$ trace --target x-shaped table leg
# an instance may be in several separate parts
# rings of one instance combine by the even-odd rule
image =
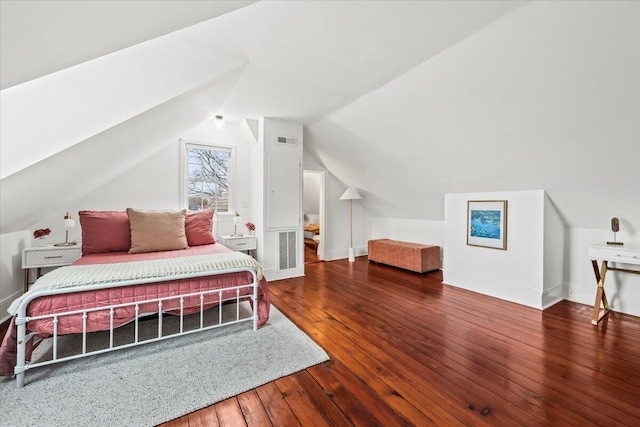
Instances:
[[[603,261],[602,264],[601,271],[598,270],[597,260],[592,260],[592,264],[598,285],[592,318],[592,324],[597,325],[600,320],[609,312],[609,305],[604,288],[605,277],[607,270],[607,260]],[[599,309],[603,303],[603,310]]]

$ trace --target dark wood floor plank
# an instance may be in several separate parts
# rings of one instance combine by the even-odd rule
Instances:
[[[484,324],[476,318],[477,319],[468,319],[468,322],[473,322],[484,325],[483,333],[487,333],[487,331],[491,332],[494,327],[492,324]],[[616,416],[615,412],[615,406],[623,406],[626,404],[624,403],[620,403],[620,401],[615,399],[613,399],[608,403],[614,406],[611,410],[611,415]],[[455,316],[467,316],[464,313],[465,310],[460,310],[455,314],[457,315],[452,315],[447,318],[448,321],[452,320],[456,321]],[[575,387],[580,390],[584,387],[579,382],[575,382]],[[494,340],[493,345],[494,343],[494,347],[498,341],[499,343],[499,340],[503,340],[505,338],[502,336],[498,336],[497,341]],[[629,395],[626,395],[626,399],[633,399],[633,394]],[[526,352],[524,356],[524,357],[528,357],[530,356],[530,352]],[[504,344],[505,346],[509,346],[513,343],[505,342]],[[550,365],[554,362],[553,358],[550,358]],[[558,375],[563,374],[564,374],[561,369]],[[593,388],[589,388],[586,392],[590,392]],[[572,362],[572,367],[575,367],[576,364]],[[629,408],[622,408],[622,410],[626,410]],[[606,381],[607,381],[611,380],[607,377]],[[462,293],[470,293],[466,291],[465,291]],[[486,341],[486,337],[481,337],[479,338],[484,338]],[[434,319],[438,320],[438,316]],[[490,298],[489,298],[489,300],[494,300]],[[460,312],[464,312],[461,315]],[[624,417],[624,414],[620,416]],[[514,304],[510,303],[508,303],[512,305]],[[538,357],[536,356],[531,356],[534,357]],[[578,372],[579,375],[579,371],[575,371]],[[581,356],[576,356],[579,357]],[[536,362],[537,364],[537,359]],[[624,372],[627,370],[623,371]],[[605,399],[606,401],[606,396]]]
[[[309,399],[318,412],[320,413],[329,425],[338,425],[343,426],[354,425],[347,411],[343,411],[342,407],[335,400],[331,391],[323,386],[310,371],[313,367],[308,370],[297,373],[293,377],[297,382],[303,394],[309,396]]]
[[[238,402],[248,426],[268,426],[272,425],[268,415],[256,391],[255,390],[251,390],[237,396]]]
[[[347,416],[333,400],[328,396],[329,392],[321,386],[307,370],[294,374],[293,377],[301,388],[301,393],[308,396],[316,411],[320,413],[330,426],[336,425],[347,426],[353,424]]]
[[[232,396],[232,398],[227,399],[220,402],[215,405],[218,422],[220,427],[239,427],[247,425],[245,421],[244,416],[236,398]]]
[[[313,298],[311,297],[309,297],[305,299],[309,300],[313,300]],[[630,398],[633,398],[634,394],[629,395],[632,397]],[[492,298],[488,298],[488,300],[493,300]],[[629,409],[632,410],[633,412],[633,409]],[[626,397],[629,398],[629,396]],[[615,415],[616,414],[612,415],[615,416]]]
[[[451,414],[465,422],[480,423],[469,408],[477,408],[482,417],[491,416],[487,418],[487,422],[494,423],[522,423],[530,419],[530,414],[523,410],[519,413],[512,411],[509,417],[505,418],[499,407],[506,404],[500,397],[486,392],[486,388],[478,386],[467,381],[465,388],[458,386],[467,378],[451,372],[453,378],[446,378],[444,365],[432,366],[427,366],[416,363],[416,359],[407,354],[412,348],[395,339],[394,335],[383,332],[377,338],[377,343],[384,343],[379,352],[377,347],[367,348],[367,342],[360,337],[369,334],[376,334],[375,322],[379,322],[379,318],[373,318],[367,319],[367,314],[355,307],[350,310],[338,312],[326,306],[323,311],[318,310],[317,316],[327,316],[326,321],[337,320],[349,325],[349,331],[343,331],[344,336],[354,343],[359,350],[368,351],[373,368],[383,374],[385,364],[394,363],[410,367],[405,374],[400,374],[400,379],[407,384],[412,384],[417,376],[433,385],[437,393],[432,393],[428,390],[421,391],[433,402],[440,402],[440,406],[447,409]],[[448,406],[450,400],[458,403],[454,406]],[[306,306],[306,310],[316,310],[310,306]],[[367,326],[360,326],[357,321],[361,321]],[[443,399],[442,395],[446,395],[451,399]]]
[[[331,425],[325,417],[325,414],[318,409],[314,404],[314,398],[308,393],[304,389],[297,380],[297,374],[286,376],[275,381],[276,385],[295,416],[302,426],[319,427],[323,427]]]
[[[216,415],[248,425],[350,425],[363,426],[452,425],[541,426],[640,425],[640,318],[612,311],[597,327],[590,324],[591,306],[564,301],[542,311],[482,295],[442,283],[442,272],[418,274],[367,262],[366,258],[360,256],[354,264],[343,260],[305,265],[305,277],[270,282],[272,303],[329,353],[330,361],[267,384],[226,403],[215,404]],[[174,426],[199,425],[198,413],[212,410],[205,409],[165,424]]]
[[[434,406],[433,402],[425,407],[419,408],[413,404],[404,396],[398,393],[390,383],[383,377],[379,375],[370,367],[363,365],[359,359],[354,356],[351,345],[346,348],[341,347],[346,343],[337,339],[340,335],[334,334],[332,330],[317,319],[307,323],[303,329],[333,357],[335,357],[348,365],[350,370],[366,384],[373,389],[384,402],[395,411],[404,415],[411,423],[422,426],[433,425],[438,425],[431,414],[425,414],[428,408]],[[306,312],[298,307],[291,306],[288,311],[288,315],[292,321],[303,321],[307,313],[299,317],[298,311]],[[437,407],[436,411],[441,417],[444,413]],[[450,420],[453,425],[463,425],[459,422],[454,423]]]
[[[565,376],[570,369],[574,377],[569,385],[581,390],[593,381],[593,369],[607,369],[609,365],[613,364],[614,368],[610,369],[615,375],[604,375],[598,380],[608,382],[610,387],[624,386],[628,385],[620,380],[623,376],[617,369],[624,373],[629,365],[616,362],[615,358],[609,358],[606,365],[592,361],[585,361],[585,354],[589,354],[589,347],[584,351],[573,354],[569,360],[564,354],[558,353],[563,346],[549,346],[545,349],[546,344],[540,340],[537,344],[534,337],[529,337],[528,342],[521,344],[526,345],[526,349],[520,349],[516,346],[516,351],[520,351],[521,361],[525,363],[529,362],[531,366],[538,366],[540,359],[544,354],[545,360],[545,367],[547,372],[560,378]],[[492,346],[497,347],[503,345],[508,351],[513,352],[514,344],[518,343],[522,338],[516,338],[518,332],[509,332],[505,334],[499,334],[488,325],[476,320],[474,324],[484,326],[483,331],[477,335],[492,339]],[[588,389],[594,399],[603,399],[597,392],[597,389]],[[611,404],[616,405],[621,404],[625,400],[611,399]],[[630,377],[627,373],[626,378],[632,382],[636,381],[633,372]],[[557,341],[564,344],[565,350],[567,345],[566,341]],[[627,395],[628,400],[634,398],[631,396]],[[597,361],[594,354],[592,358]],[[472,320],[468,320],[470,325]]]
[[[298,426],[300,424],[282,395],[282,394],[274,382],[269,383],[257,388],[256,391],[271,421],[274,426]]]
[[[182,418],[175,419],[167,422],[163,424],[162,425],[166,427],[177,427],[188,426],[188,417],[180,417]]]
[[[381,425],[389,427],[406,427],[411,425],[399,416],[372,390],[339,361],[332,361],[309,368],[309,372],[328,393],[332,400],[336,403],[355,426],[368,426]],[[377,408],[373,412],[370,408]]]
[[[515,339],[532,338],[549,340],[555,338],[562,339],[568,344],[582,345],[593,342],[594,338],[598,341],[602,336],[596,327],[585,328],[586,319],[582,319],[578,322],[565,319],[559,319],[550,314],[534,309],[524,309],[512,303],[503,304],[503,308],[491,316],[488,320],[497,327],[510,327],[517,335]],[[616,340],[622,346],[627,344],[636,345],[631,335],[622,328],[618,328],[611,336],[607,337],[609,341]],[[611,346],[604,346],[600,351],[614,358],[620,358],[623,347]],[[631,363],[640,363],[640,355],[628,352],[625,357],[631,357]],[[467,295],[461,294],[459,300],[477,301],[467,291]],[[471,310],[465,310],[465,305],[458,305],[459,310],[475,315]],[[517,323],[512,322],[517,312],[513,310],[520,310]],[[542,321],[544,329],[538,327]],[[591,360],[584,358],[587,362]]]
[[[494,338],[490,345],[492,351],[500,351],[503,353],[509,353],[518,352],[516,347],[514,351],[514,342],[510,341],[499,341],[504,338],[500,336]],[[539,360],[537,354],[532,354],[538,350],[530,347],[520,353],[521,358],[517,360],[521,362],[530,359],[532,364],[537,364]],[[485,341],[493,336],[485,329],[484,331],[476,334],[478,336],[470,336],[466,332],[464,338],[467,341]],[[567,369],[563,366],[556,367],[554,358],[550,356],[549,365],[551,373],[557,372],[557,376],[566,375]],[[578,388],[592,384],[581,384],[580,381],[574,381],[574,386]],[[581,372],[574,369],[574,376],[579,377]],[[609,404],[618,405],[617,401],[611,401]],[[575,363],[571,365],[572,369],[576,366]],[[452,334],[448,334],[449,340]],[[470,323],[468,326],[472,326]]]
[[[368,324],[379,330],[386,330],[379,338],[393,347],[407,352],[412,359],[441,373],[451,366],[451,375],[456,382],[464,381],[466,385],[473,384],[468,390],[471,395],[468,399],[468,405],[477,408],[481,412],[484,408],[497,407],[488,403],[478,402],[475,398],[484,394],[484,389],[492,391],[496,397],[501,394],[509,395],[511,402],[514,395],[522,395],[520,400],[507,403],[517,405],[525,410],[520,415],[520,423],[530,419],[536,409],[543,412],[546,418],[550,417],[549,408],[533,407],[540,404],[537,397],[520,387],[515,391],[513,386],[508,390],[504,389],[503,381],[491,377],[491,372],[481,365],[452,353],[448,348],[452,343],[437,343],[432,340],[427,344],[422,337],[404,326],[394,326],[389,316],[384,317],[380,316],[371,317],[365,313],[361,313],[362,319]],[[575,417],[563,417],[561,412],[556,422],[575,421]],[[410,348],[400,337],[407,337],[413,340]],[[439,384],[426,376],[422,378],[428,380],[435,385]],[[439,387],[451,387],[451,384],[441,383]],[[464,377],[457,376],[458,371],[464,373]],[[474,384],[481,384],[480,389]],[[417,374],[417,370],[412,371]],[[491,381],[482,381],[487,379]]]
[[[380,317],[377,317],[366,319],[366,314],[362,313],[358,314],[356,308],[351,310],[357,314],[355,315],[365,316],[365,318],[355,319],[356,321],[360,320],[367,324],[375,323],[380,321]],[[477,407],[480,411],[492,405],[484,405],[469,401],[464,403],[465,407],[470,407],[468,406]],[[396,339],[392,330],[392,334],[386,334],[380,337],[382,342],[389,342]],[[334,319],[340,316],[340,314],[334,313],[330,313],[330,308],[324,307],[330,317]],[[454,384],[445,384],[447,383],[439,385],[443,388],[458,387]],[[399,342],[394,344],[392,347],[402,347],[402,344]],[[354,325],[354,321],[348,320],[348,324]],[[485,391],[481,389],[475,392],[482,393]],[[523,412],[522,417],[528,417],[528,415]],[[400,358],[404,355],[400,354],[395,356]],[[391,348],[389,351],[393,353],[395,349]],[[343,316],[348,316],[349,310]],[[414,373],[415,373],[415,370],[410,370]],[[402,364],[401,360],[398,361]],[[427,364],[432,361],[428,361]],[[430,378],[424,378],[428,380]],[[386,321],[386,319],[382,321]]]
[[[213,405],[198,411],[192,413],[187,416],[188,426],[191,427],[218,427],[219,425],[216,409],[214,405]]]
[[[482,422],[474,419],[465,406],[457,405],[442,397],[444,392],[434,388],[419,389],[402,376],[401,372],[391,368],[395,362],[381,354],[378,347],[369,343],[360,340],[358,336],[350,333],[343,323],[335,318],[329,318],[322,322],[315,324],[316,331],[306,330],[309,334],[317,336],[318,331],[328,338],[321,340],[321,344],[331,353],[340,354],[340,358],[350,358],[350,364],[366,382],[374,387],[392,407],[400,403],[408,410],[407,404],[414,407],[417,411],[412,414],[409,419],[416,424],[431,422],[439,425],[460,423],[465,424]],[[289,313],[314,311],[312,307],[307,306],[299,309],[292,309]],[[403,389],[405,393],[398,393],[399,389]],[[319,312],[315,314],[322,317],[323,313]]]

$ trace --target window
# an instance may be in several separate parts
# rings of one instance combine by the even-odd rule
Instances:
[[[228,212],[232,209],[231,200],[232,149],[227,147],[202,145],[185,142],[185,146],[186,169],[185,173],[186,181],[183,187],[186,198],[187,210],[200,210],[212,207],[217,212]]]

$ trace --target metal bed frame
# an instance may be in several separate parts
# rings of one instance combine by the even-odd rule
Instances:
[[[17,361],[14,371],[17,389],[25,385],[25,372],[29,369],[136,346],[238,323],[252,321],[253,331],[257,330],[258,318],[258,282],[256,270],[246,267],[219,270],[202,273],[185,274],[168,277],[125,281],[34,292],[21,302],[15,322],[17,329]],[[252,276],[251,283],[210,290],[172,296],[147,299],[133,302],[123,303],[37,316],[27,316],[27,307],[32,300],[46,296],[120,287],[224,274],[248,271]],[[53,319],[53,354],[52,359],[39,362],[26,362],[26,345],[37,333],[27,333],[27,325],[31,320]],[[82,353],[58,358],[58,340],[57,323],[59,317],[82,314],[83,323],[82,340]],[[106,310],[110,312],[109,348],[91,351],[87,351],[87,313]],[[134,343],[114,345],[114,330],[113,319],[114,309],[133,306],[135,311]],[[163,336],[162,316],[164,303],[171,300],[179,300],[180,321],[179,332]],[[196,296],[200,298],[200,325],[198,329],[184,330],[184,298]],[[138,334],[140,317],[158,313],[158,337],[140,340]],[[204,325],[205,295],[218,293],[218,304],[219,308],[218,323],[208,326]],[[222,302],[236,301],[236,319],[223,322],[222,315]],[[240,302],[248,299],[252,300],[252,316],[240,319]],[[138,313],[141,304],[157,303],[157,313]],[[235,297],[223,299],[223,292],[235,291]],[[252,288],[251,294],[240,295],[240,290]]]

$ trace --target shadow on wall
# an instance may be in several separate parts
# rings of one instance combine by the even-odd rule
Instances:
[[[0,235],[0,254],[7,255],[0,258],[0,321],[4,321],[8,316],[6,310],[13,300],[12,296],[17,296],[22,293],[23,286],[22,251],[28,244],[30,236],[26,233],[16,233],[6,234]],[[20,234],[20,236],[14,236]]]

